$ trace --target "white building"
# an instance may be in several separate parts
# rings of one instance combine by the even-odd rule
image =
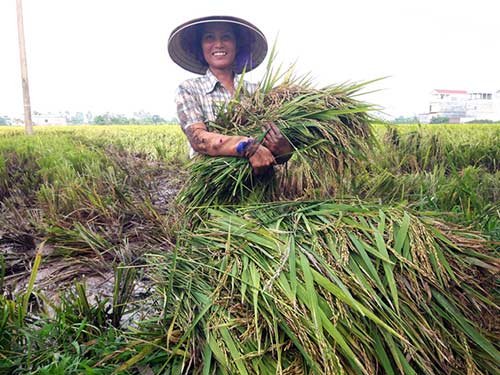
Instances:
[[[481,119],[484,120],[490,120],[495,121],[500,120],[500,90],[493,92],[473,92],[469,93],[469,98],[466,103],[466,117],[462,118],[461,122],[473,121]]]
[[[448,118],[450,123],[460,123],[478,120],[483,120],[500,121],[500,90],[494,92],[490,91],[476,91],[468,92],[464,90],[450,90],[436,89],[431,91],[429,103],[429,112],[419,115],[419,121],[423,123],[428,123],[432,121],[432,118],[440,117],[444,117]]]

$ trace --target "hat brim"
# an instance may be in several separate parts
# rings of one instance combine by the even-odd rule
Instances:
[[[229,16],[210,16],[208,17],[198,18],[187,22],[179,26],[172,31],[168,41],[168,52],[173,61],[184,69],[197,74],[205,74],[208,67],[202,56],[199,38],[200,31],[203,26],[210,23],[228,23],[235,27],[237,34],[237,46],[238,50],[233,68],[236,74],[240,74],[243,70],[250,71],[254,69],[262,63],[267,53],[268,48],[267,41],[263,33],[255,26],[247,21],[240,18]]]

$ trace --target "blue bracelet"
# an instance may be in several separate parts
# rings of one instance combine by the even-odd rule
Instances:
[[[236,150],[238,154],[243,155],[248,147],[248,146],[254,142],[252,141],[254,140],[250,139],[249,140],[238,143]]]

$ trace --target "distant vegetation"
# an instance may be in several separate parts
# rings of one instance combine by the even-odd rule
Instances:
[[[401,124],[415,124],[419,123],[418,117],[414,116],[407,117],[403,116],[399,116],[388,122],[388,123],[396,125]],[[430,122],[432,124],[453,124],[448,117],[441,116],[437,116],[432,118]],[[496,121],[485,119],[478,119],[475,120],[464,122],[464,124],[500,124],[500,121]],[[382,123],[387,122],[385,121],[381,121]]]
[[[113,125],[138,124],[150,125],[153,124],[173,124],[171,123],[177,124],[177,120],[173,119],[168,121],[158,115],[152,115],[148,114],[138,117],[129,117],[122,115],[118,115],[107,113],[98,115],[93,118],[92,124],[99,125],[108,125],[115,124]]]
[[[418,123],[418,120],[416,116],[408,117],[402,116],[398,116],[400,117],[396,117],[394,120],[390,121],[393,124],[411,124]]]
[[[129,116],[108,112],[94,115],[90,112],[85,113],[81,112],[71,113],[67,111],[49,115],[64,118],[65,118],[68,125],[81,125],[85,124],[96,125],[147,125],[170,124],[179,124],[177,117],[173,117],[166,119],[157,114],[153,114],[143,111],[136,112]],[[11,118],[7,116],[0,116],[0,125],[19,125],[23,123],[23,119],[17,118]],[[34,111],[33,117],[42,115],[40,112]]]
[[[478,119],[480,120],[475,120],[467,122],[465,123],[468,124],[500,124],[500,121],[495,121],[484,119]]]
[[[448,117],[443,117],[439,116],[437,117],[433,117],[430,122],[432,124],[446,124],[450,122]]]

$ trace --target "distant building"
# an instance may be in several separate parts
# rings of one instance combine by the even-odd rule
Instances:
[[[482,92],[476,91],[470,92],[463,90],[452,90],[436,89],[431,91],[429,103],[429,112],[419,115],[418,118],[421,123],[427,123],[431,122],[433,118],[442,117],[448,118],[450,123],[460,123],[478,120],[487,120],[496,121],[500,120],[500,90],[493,92]]]

